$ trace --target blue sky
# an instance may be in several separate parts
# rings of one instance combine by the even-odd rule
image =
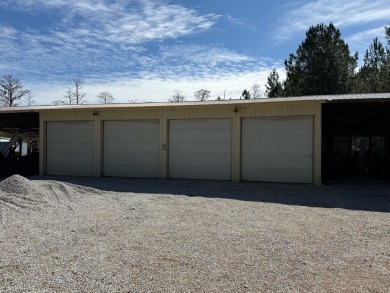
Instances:
[[[238,98],[243,89],[249,89],[254,84],[264,85],[271,68],[276,67],[284,79],[283,61],[297,49],[310,25],[333,22],[341,31],[343,39],[349,44],[351,52],[358,51],[360,63],[365,51],[376,36],[385,44],[384,27],[390,23],[390,0],[338,0],[320,1],[298,0],[294,1],[226,0],[31,0],[0,0],[0,75],[11,74],[19,77],[25,86],[31,90],[36,104],[51,104],[54,100],[62,99],[67,87],[71,87],[73,77],[77,76],[85,80],[84,89],[88,103],[97,103],[96,95],[102,91],[110,91],[117,102],[167,101],[175,89],[182,90],[188,100],[193,100],[193,93],[200,88],[210,89],[213,100],[218,97]]]

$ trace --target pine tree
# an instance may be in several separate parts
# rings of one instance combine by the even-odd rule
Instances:
[[[250,99],[251,97],[250,93],[245,88],[244,91],[242,93],[242,97],[245,99]]]
[[[270,73],[267,79],[267,84],[265,85],[266,89],[266,94],[268,98],[277,97],[281,97],[283,94],[283,87],[280,81],[279,80],[279,75],[276,70],[275,67]]]
[[[388,66],[389,56],[389,50],[383,46],[381,42],[376,37],[372,43],[366,51],[364,58],[364,63],[356,76],[355,88],[354,91],[361,93],[372,93],[385,92],[389,90],[390,82],[388,78],[389,74]]]
[[[316,95],[329,94],[341,94],[351,92],[352,79],[357,63],[357,52],[354,56],[350,56],[349,46],[342,40],[340,31],[330,22],[329,26],[322,24],[310,27],[306,34],[306,38],[299,46],[295,54],[290,54],[289,59],[285,60],[285,66],[287,74],[284,91],[286,96]]]

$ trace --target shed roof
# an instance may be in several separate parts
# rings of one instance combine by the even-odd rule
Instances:
[[[134,103],[108,104],[94,104],[72,105],[66,105],[56,106],[52,105],[32,106],[0,107],[0,113],[29,112],[36,112],[57,110],[86,109],[99,109],[132,108],[155,107],[164,107],[197,106],[220,105],[241,105],[252,104],[298,102],[318,102],[323,103],[355,101],[357,102],[372,101],[390,101],[390,93],[379,93],[377,94],[356,94],[334,95],[303,96],[297,97],[267,98],[244,100],[234,100],[210,101],[202,102],[192,101],[176,103],[162,102]]]

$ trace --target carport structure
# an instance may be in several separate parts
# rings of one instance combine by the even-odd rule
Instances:
[[[6,137],[0,148],[0,174],[7,174],[18,173],[31,175],[38,171],[38,157],[40,153],[36,152],[39,134],[39,112],[21,108],[15,109],[1,108],[0,113],[0,130]],[[27,154],[22,154],[23,144],[25,144],[27,149]],[[18,153],[14,151],[18,149]]]
[[[349,179],[366,177],[367,178],[390,178],[390,105],[389,95],[384,94],[382,95],[367,95],[338,98],[337,97],[327,101],[323,104],[322,111],[322,155],[323,161],[322,165],[323,179]]]
[[[339,135],[344,135],[348,142],[343,151],[350,160],[359,150],[356,141],[367,140],[370,150],[365,155],[373,157],[374,142],[381,147],[382,159],[386,161],[378,177],[389,174],[388,160],[389,156],[389,112],[390,94],[368,94],[362,95],[322,96],[200,102],[56,106],[1,108],[0,113],[39,112],[40,174],[61,175],[204,179],[244,181],[290,182],[321,184],[322,179],[337,173],[342,176],[346,168],[338,166]],[[381,119],[370,119],[370,123],[361,123],[361,117],[380,117]],[[363,111],[371,106],[369,113]]]

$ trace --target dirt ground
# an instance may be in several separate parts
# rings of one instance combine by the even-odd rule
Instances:
[[[28,179],[16,175],[0,182],[0,292],[388,292],[390,284],[390,184],[385,182],[372,184],[339,184],[318,186],[298,184],[283,184],[178,180],[61,177],[36,177]]]

